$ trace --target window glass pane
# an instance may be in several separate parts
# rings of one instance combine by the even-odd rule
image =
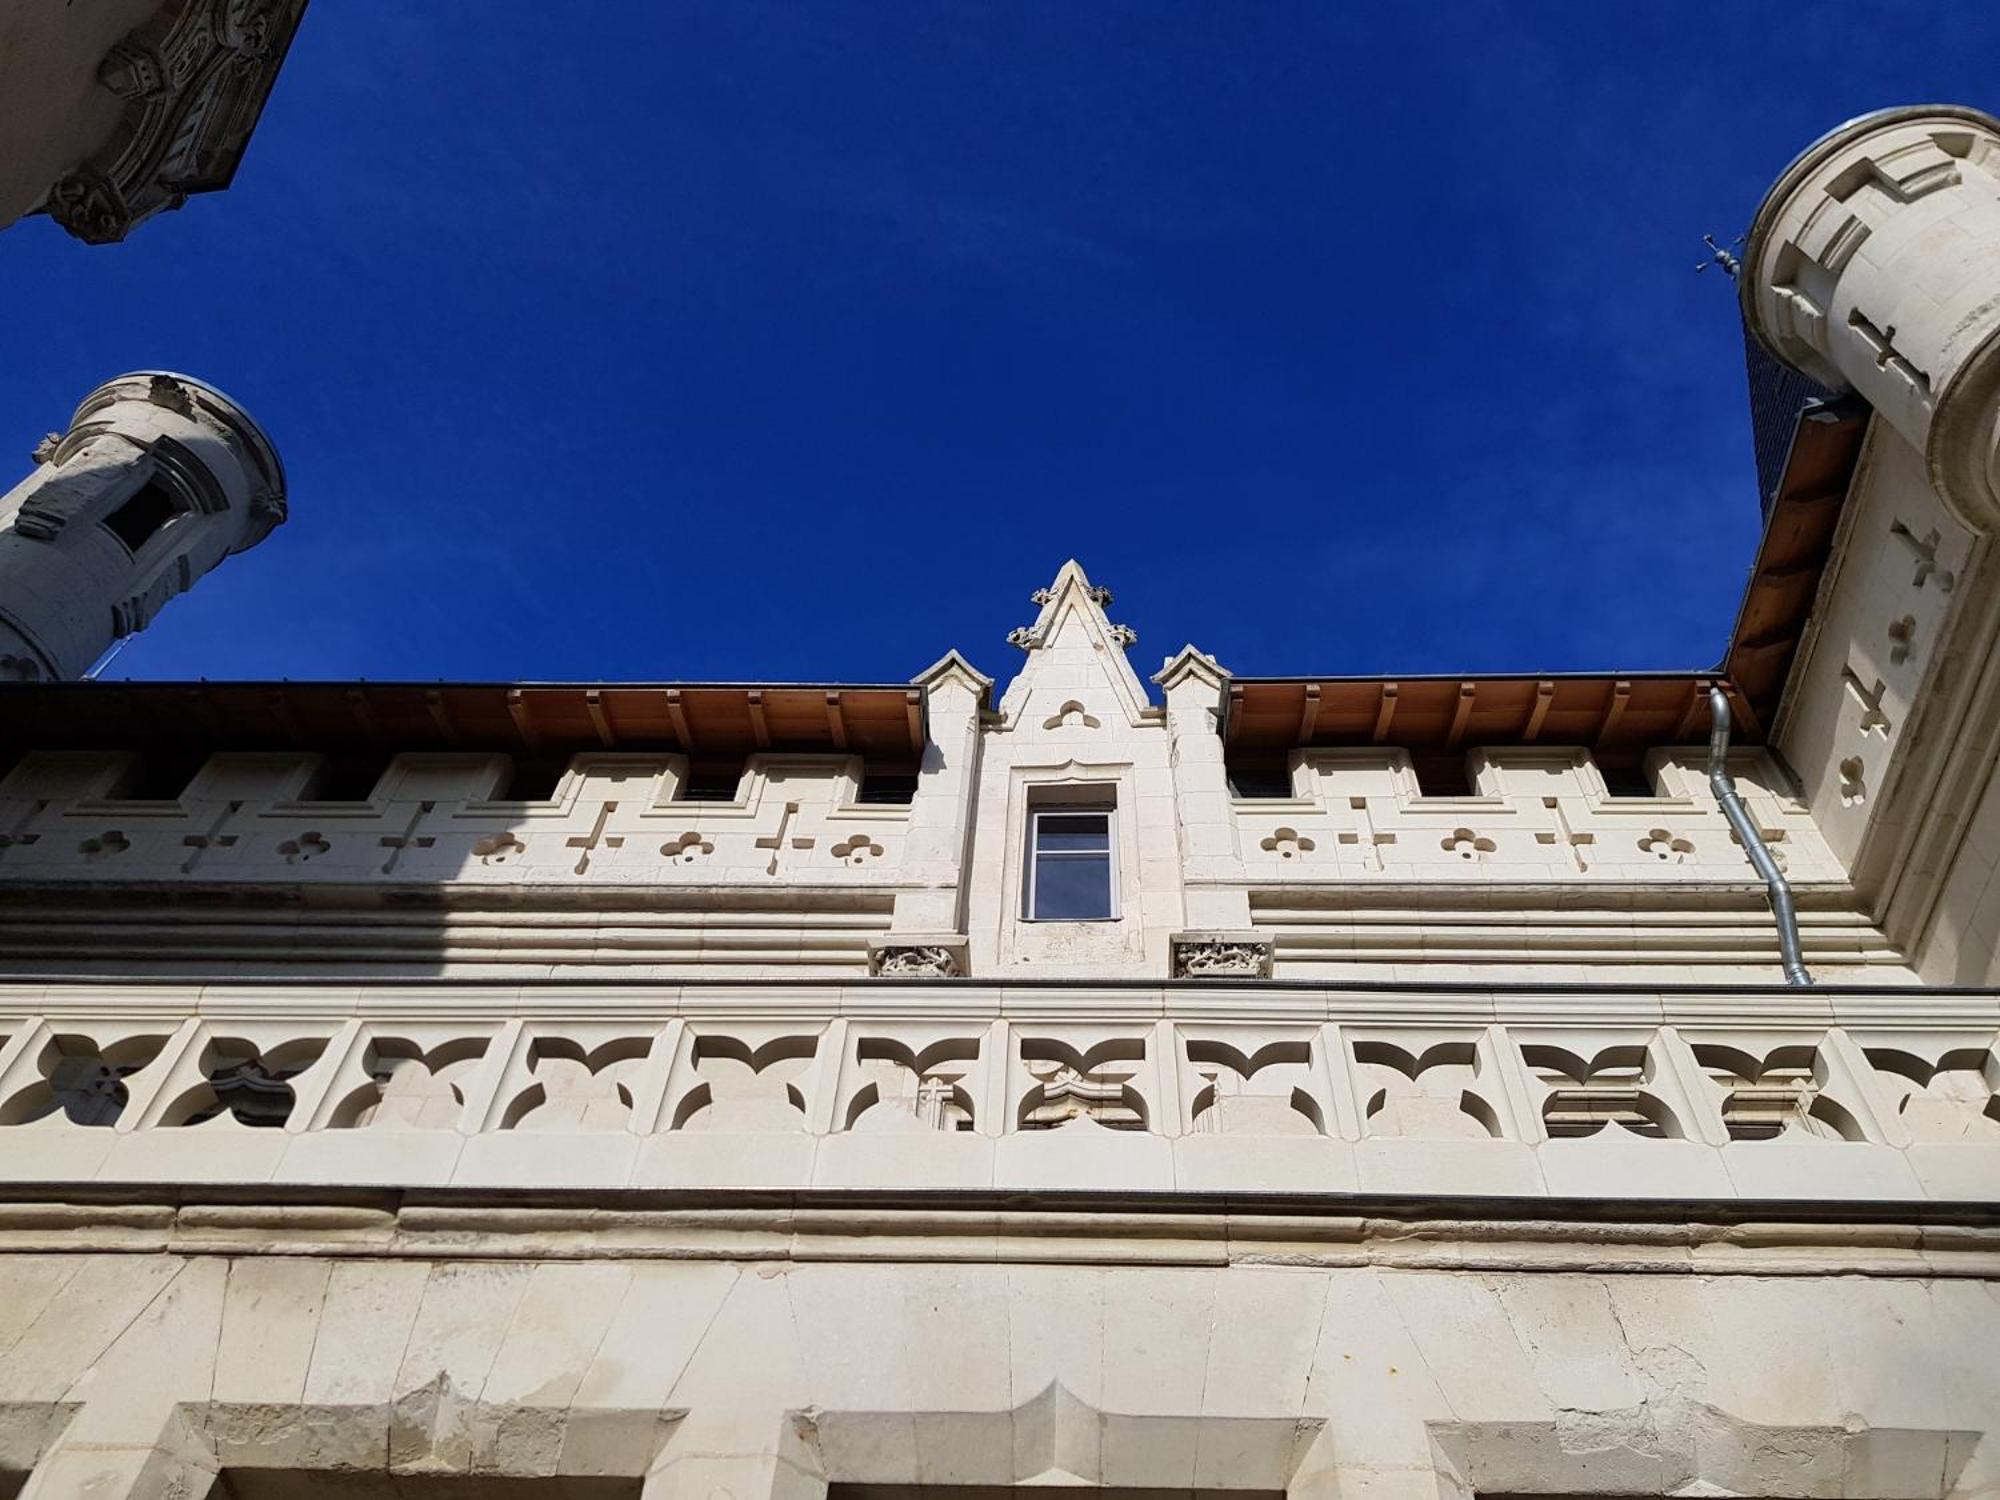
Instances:
[[[1043,851],[1102,852],[1109,849],[1108,815],[1100,813],[1088,814],[1042,814],[1037,821],[1037,848]]]
[[[1110,862],[1108,854],[1044,857],[1037,860],[1033,918],[1044,920],[1083,920],[1111,918]]]

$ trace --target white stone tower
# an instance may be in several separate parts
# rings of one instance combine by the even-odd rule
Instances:
[[[1831,388],[1858,392],[1928,463],[1934,486],[1967,524],[1982,531],[2000,516],[2000,203],[2000,119],[1959,106],[1913,106],[1864,115],[1821,138],[1790,166],[1766,197],[1749,234],[1741,283],[1744,313],[1752,329],[1779,358]]]
[[[0,681],[80,678],[113,642],[145,628],[162,606],[223,560],[262,541],[286,516],[284,473],[273,445],[246,412],[216,389],[181,375],[139,371],[108,381],[83,400],[64,434],[52,434],[35,450],[36,471],[0,500]]]

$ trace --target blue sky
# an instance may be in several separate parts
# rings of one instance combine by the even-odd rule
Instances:
[[[169,608],[107,674],[138,677],[900,680],[954,645],[1003,677],[1017,662],[1001,638],[1068,554],[1116,589],[1145,671],[1190,638],[1242,674],[1698,667],[1720,656],[1755,542],[1758,515],[1731,289],[1693,271],[1704,230],[1734,235],[1789,157],[1842,118],[1885,105],[1942,98],[1995,108],[2000,9],[1986,4],[1654,4],[850,3],[317,0],[232,190],[152,221],[122,247],[85,248],[40,219],[0,233],[9,353],[0,363],[0,450],[20,456],[101,378],[134,367],[182,368],[235,394],[271,431],[290,470],[292,522]]]

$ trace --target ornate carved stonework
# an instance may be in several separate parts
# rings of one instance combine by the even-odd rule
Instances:
[[[1007,643],[1025,651],[1037,648],[1041,643],[1040,637],[1032,626],[1022,626],[1011,630],[1006,637]]]
[[[126,103],[110,139],[83,164],[53,185],[42,208],[72,234],[90,243],[116,242],[152,213],[181,206],[188,194],[225,188],[233,176],[305,8],[306,0],[167,0],[153,18],[115,45],[99,67],[99,84]]]
[[[1269,940],[1232,934],[1209,933],[1182,933],[1171,939],[1172,978],[1269,978],[1274,954]]]
[[[1135,629],[1124,624],[1112,623],[1107,630],[1113,644],[1121,648],[1128,648],[1138,645],[1138,635]]]
[[[941,944],[924,944],[902,945],[882,944],[871,951],[871,972],[880,977],[905,978],[940,978],[963,977],[964,971],[959,951],[952,946]]]

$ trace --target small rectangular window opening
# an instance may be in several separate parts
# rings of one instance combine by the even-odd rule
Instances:
[[[387,768],[387,755],[358,755],[328,757],[305,791],[301,801],[368,803]]]
[[[1113,865],[1110,809],[1064,809],[1032,812],[1027,907],[1031,921],[1092,921],[1113,919]]]
[[[908,805],[912,803],[918,787],[917,774],[892,774],[869,771],[864,774],[859,790],[858,802],[867,805]]]
[[[1600,762],[1598,768],[1611,798],[1651,798],[1657,794],[1643,765],[1611,765]]]
[[[742,764],[729,765],[698,765],[690,768],[690,772],[679,788],[677,800],[691,802],[713,802],[728,803],[736,801],[742,776]]]
[[[524,757],[514,759],[504,794],[504,800],[527,802],[545,802],[551,800],[568,766],[568,757]]]
[[[1288,769],[1282,766],[1236,767],[1229,770],[1229,783],[1232,796],[1239,800],[1260,799],[1291,799],[1294,794],[1291,775]]]
[[[143,485],[101,523],[118,538],[128,551],[136,554],[146,542],[180,513],[182,507],[171,491],[156,480]]]
[[[1458,754],[1445,755],[1416,755],[1412,757],[1412,768],[1418,783],[1419,795],[1426,797],[1468,797],[1474,794],[1465,756]]]

